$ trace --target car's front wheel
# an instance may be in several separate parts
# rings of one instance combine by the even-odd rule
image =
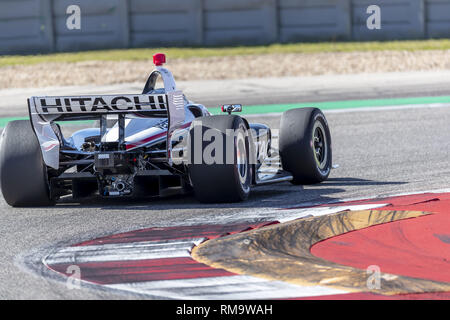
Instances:
[[[298,108],[289,110],[283,113],[281,119],[279,141],[279,150],[283,169],[290,172],[293,176],[292,184],[310,184],[322,182],[328,178],[332,164],[331,134],[325,117],[319,108]]]

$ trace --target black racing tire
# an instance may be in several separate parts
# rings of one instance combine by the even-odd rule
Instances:
[[[43,206],[49,206],[55,204],[50,198],[46,168],[42,158],[41,149],[36,136],[29,120],[18,120],[9,122],[3,132],[0,144],[0,184],[2,193],[5,200],[8,204],[14,207]]]
[[[293,175],[292,184],[310,184],[319,183],[327,179],[330,173],[332,162],[331,136],[327,121],[320,109],[316,108],[299,108],[289,110],[283,113],[281,119],[279,139],[279,151],[283,169],[289,172]]]
[[[253,168],[250,164],[251,147],[247,123],[240,117],[235,115],[217,115],[201,117],[194,120],[189,131],[188,154],[188,172],[195,196],[200,202],[209,203],[239,202],[248,198],[252,181]],[[222,138],[223,144],[223,148],[219,149],[223,152],[211,152],[217,161],[206,160],[203,156],[205,151],[209,149],[217,138],[206,141],[202,138],[207,130],[212,129],[214,133]],[[232,139],[228,129],[239,132]],[[229,148],[226,147],[226,141],[229,141]],[[196,154],[201,156],[195,158]],[[201,133],[201,137],[197,136]],[[197,138],[201,140],[194,140]]]

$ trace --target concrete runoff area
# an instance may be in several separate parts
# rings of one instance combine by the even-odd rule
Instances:
[[[359,51],[357,46],[354,51],[343,52],[328,52],[304,53],[248,54],[224,56],[177,58],[171,58],[168,53],[166,67],[173,73],[176,80],[181,81],[212,80],[239,80],[251,78],[271,78],[320,76],[339,75],[416,72],[434,72],[450,70],[449,50],[401,50]],[[64,86],[74,85],[97,86],[137,82],[143,85],[153,67],[151,59],[154,50],[144,59],[130,61],[125,58],[117,61],[103,61],[95,60],[95,54],[90,60],[74,62],[47,62],[32,64],[5,65],[0,68],[0,88],[6,88]]]
[[[273,78],[258,78],[227,80],[205,80],[177,81],[178,88],[182,90],[190,100],[203,104],[209,108],[218,108],[221,104],[240,103],[244,105],[244,112],[248,111],[246,106],[258,105],[311,103],[312,107],[316,102],[402,98],[427,97],[450,96],[450,71],[445,69],[440,71],[393,73],[373,73],[346,75],[331,75]],[[67,86],[39,88],[21,88],[0,90],[0,117],[6,118],[17,117],[28,117],[28,112],[26,99],[32,96],[56,96],[100,94],[141,93],[144,85],[144,81],[140,83],[128,83],[112,85],[86,86]],[[386,104],[395,104],[395,100]],[[370,106],[370,102],[366,103]]]

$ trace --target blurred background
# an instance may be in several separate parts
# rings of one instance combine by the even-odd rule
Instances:
[[[71,51],[114,48],[129,48],[163,46],[208,46],[268,44],[278,42],[354,40],[390,40],[440,38],[450,36],[450,0],[225,0],[14,0],[0,0],[0,54],[8,54]],[[380,6],[382,25],[380,29],[368,29],[366,25],[368,15],[367,8],[374,4]],[[80,29],[67,29],[67,7],[77,5],[81,11],[81,22]]]

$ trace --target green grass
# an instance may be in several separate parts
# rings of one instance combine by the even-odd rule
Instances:
[[[72,53],[60,53],[37,55],[22,55],[0,56],[0,67],[6,66],[34,64],[48,62],[75,62],[101,60],[99,61],[142,60],[151,59],[152,55],[157,52],[163,52],[167,54],[168,59],[182,58],[224,56],[264,54],[305,53],[332,52],[370,51],[393,50],[409,51],[426,50],[441,50],[450,49],[450,39],[444,39],[440,40],[425,40],[403,41],[373,42],[330,42],[308,43],[280,44],[276,44],[261,46],[210,47],[157,48],[108,50],[88,51]]]

